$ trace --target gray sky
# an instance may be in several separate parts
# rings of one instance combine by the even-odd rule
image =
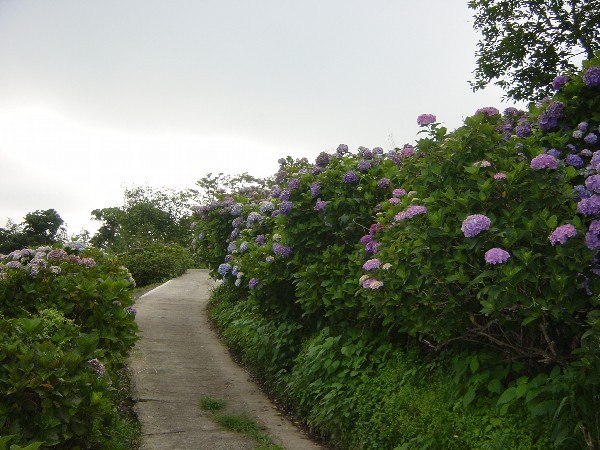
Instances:
[[[154,187],[188,188],[208,172],[265,176],[275,173],[279,156],[315,158],[320,151],[332,151],[342,142],[354,150],[359,146],[388,148],[417,140],[416,116],[430,112],[452,130],[482,105],[504,108],[499,90],[492,88],[473,94],[467,82],[475,65],[476,35],[466,0],[309,0],[297,1],[275,0],[117,0],[60,0],[44,1],[0,0],[0,205],[0,227],[8,217],[19,223],[28,211],[56,208],[73,234],[83,227],[94,231],[99,224],[88,221],[92,209],[121,205],[123,187],[147,184]]]

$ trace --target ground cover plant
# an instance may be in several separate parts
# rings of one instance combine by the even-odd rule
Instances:
[[[12,446],[40,445],[44,448],[129,448],[136,429],[134,421],[124,415],[121,404],[126,381],[123,376],[125,357],[137,338],[131,289],[134,284],[131,274],[112,257],[77,242],[65,246],[26,248],[0,256],[0,390],[2,397],[0,404],[0,435]]]
[[[599,274],[600,224],[600,61],[594,58],[579,73],[559,74],[552,83],[555,95],[531,106],[529,111],[483,107],[467,118],[461,127],[449,133],[431,113],[417,117],[423,130],[416,143],[392,150],[359,148],[355,154],[342,144],[332,153],[321,153],[315,161],[283,159],[266,196],[262,187],[224,194],[213,202],[196,207],[195,243],[197,254],[224,283],[215,293],[210,313],[224,336],[313,429],[343,448],[596,448],[600,446]]]

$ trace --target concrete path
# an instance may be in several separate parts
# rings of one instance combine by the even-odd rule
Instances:
[[[145,294],[136,303],[137,321],[141,331],[141,337],[130,357],[130,367],[133,374],[134,392],[137,402],[135,408],[142,425],[142,449],[147,450],[160,450],[173,449],[190,450],[203,449],[218,450],[255,449],[256,442],[245,436],[223,430],[212,421],[211,414],[200,409],[199,400],[204,397],[224,400],[227,406],[224,413],[233,414],[246,413],[263,424],[275,443],[289,450],[307,450],[319,448],[278,412],[270,401],[250,379],[247,373],[232,361],[227,351],[210,328],[205,309],[213,285],[207,270],[189,270],[186,274],[168,282]]]

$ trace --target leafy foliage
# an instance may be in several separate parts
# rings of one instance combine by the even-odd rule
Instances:
[[[118,261],[130,271],[138,286],[143,286],[164,281],[182,275],[187,269],[193,265],[193,261],[188,250],[177,244],[166,244],[155,242],[130,249],[126,252],[118,255]]]
[[[593,0],[471,0],[468,4],[475,12],[474,28],[482,33],[482,37],[478,44],[477,59],[477,67],[474,72],[475,78],[472,85],[475,90],[483,88],[493,81],[505,91],[508,97],[518,100],[538,100],[551,93],[550,84],[556,74],[563,75],[577,70],[577,58],[582,54],[590,60],[600,48],[600,33],[597,28],[600,21],[600,2]]]
[[[58,241],[59,233],[64,222],[56,210],[52,209],[46,210],[39,210],[32,212],[26,214],[24,222],[18,225],[11,222],[4,228],[0,228],[0,252],[7,253],[20,248],[40,246],[41,245],[51,245]]]
[[[137,338],[130,292],[133,280],[125,268],[116,265],[114,259],[96,250],[74,246],[61,248],[40,247],[36,249],[22,249],[0,256],[0,357],[0,391],[4,394],[0,406],[0,436],[10,436],[14,446],[42,443],[47,447],[75,448],[119,448],[110,435],[125,436],[131,428],[125,425],[115,406],[121,376],[119,369]]]
[[[197,209],[196,250],[223,282],[211,313],[224,335],[315,430],[348,447],[359,441],[367,448],[433,448],[441,442],[448,448],[545,448],[551,443],[557,448],[600,444],[598,377],[598,324],[600,224],[600,117],[598,59],[586,62],[583,72],[566,79],[554,98],[522,112],[510,107],[502,115],[492,106],[481,109],[450,133],[429,114],[417,119],[424,129],[418,143],[389,151],[361,148],[353,155],[343,144],[332,154],[322,153],[312,165],[305,159],[282,159],[269,194],[259,190],[231,193]],[[414,355],[414,369],[432,384],[424,386],[417,377],[392,378],[386,370],[407,354]],[[380,376],[389,384],[380,387],[392,399],[370,404],[363,389]],[[358,424],[371,418],[385,430],[377,437]],[[402,418],[402,434],[392,431],[400,425],[385,416]],[[411,419],[408,410],[421,412]]]

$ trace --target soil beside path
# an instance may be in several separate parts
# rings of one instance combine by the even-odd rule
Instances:
[[[263,425],[275,443],[289,450],[308,450],[321,448],[306,437],[302,432],[281,415],[244,370],[233,362],[227,350],[209,326],[206,309],[212,283],[207,270],[189,270],[183,276],[169,281],[143,295],[136,302],[137,315],[136,319],[141,331],[141,337],[131,355],[129,364],[134,382],[135,410],[142,425],[142,450],[172,449],[191,450],[202,449],[219,450],[254,449],[258,444],[249,437],[221,429],[212,419],[212,414],[201,410],[198,403],[202,397],[225,400],[226,405],[225,414],[245,413]]]

